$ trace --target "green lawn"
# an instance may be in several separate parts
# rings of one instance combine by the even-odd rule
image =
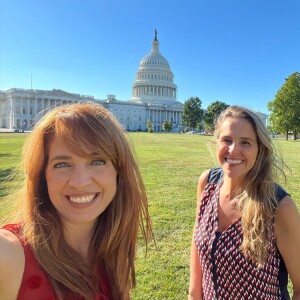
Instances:
[[[199,135],[175,134],[164,134],[130,133],[129,135],[135,147],[137,157],[146,186],[149,198],[149,203],[156,241],[156,247],[151,242],[147,256],[145,259],[143,245],[139,242],[137,265],[137,287],[132,296],[132,300],[158,299],[187,299],[189,272],[189,256],[191,236],[195,216],[196,194],[196,187],[199,174],[206,169],[216,165],[212,152],[215,146],[210,143],[211,138]],[[19,160],[21,147],[26,134],[0,134],[1,184],[0,197],[6,195],[11,187],[11,180],[4,180],[14,169],[19,167]],[[300,141],[275,140],[276,145],[281,150],[284,160],[291,170],[287,175],[288,182],[279,181],[290,193],[300,209]]]

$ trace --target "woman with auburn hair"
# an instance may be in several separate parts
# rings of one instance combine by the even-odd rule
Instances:
[[[135,263],[137,235],[140,226],[146,243],[152,233],[145,188],[129,141],[121,126],[110,112],[100,105],[89,103],[79,103],[58,107],[47,113],[38,123],[24,144],[22,156],[25,176],[24,188],[19,199],[18,221],[3,226],[0,232],[0,299],[36,300],[65,299],[102,299],[130,299],[130,289],[135,286]]]
[[[258,116],[250,110],[242,107],[231,106],[221,113],[216,123],[215,136],[217,143],[217,156],[220,167],[205,171],[199,178],[197,196],[198,200],[196,221],[191,250],[190,282],[189,299],[231,299],[290,299],[287,287],[289,274],[293,287],[293,299],[300,299],[300,217],[296,205],[288,193],[274,181],[277,171],[283,172],[267,131],[265,127]]]

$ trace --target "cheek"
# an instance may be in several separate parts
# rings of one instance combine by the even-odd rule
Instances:
[[[250,152],[250,156],[251,154],[251,153],[252,152],[252,154],[254,160],[257,160],[258,156],[258,148],[256,148],[254,152],[252,151],[251,151]]]
[[[57,195],[61,189],[63,183],[63,179],[56,176],[50,172],[47,172],[47,170],[45,175],[46,181],[46,185],[48,193],[49,198],[52,203],[54,202],[57,196]]]
[[[112,174],[110,177],[110,178],[107,183],[107,184],[111,186],[112,190],[116,191],[117,187],[117,174]]]
[[[110,189],[115,190],[117,186],[117,173],[113,171],[112,171],[101,174],[98,174],[96,175],[98,183],[103,185]]]
[[[217,155],[219,156],[226,152],[228,149],[229,148],[225,145],[219,145],[221,144],[217,145],[216,150]]]
[[[50,175],[46,173],[46,183],[48,188],[48,192],[50,195],[50,191],[51,191],[56,188],[58,183],[59,183],[56,179],[55,181],[55,177]]]

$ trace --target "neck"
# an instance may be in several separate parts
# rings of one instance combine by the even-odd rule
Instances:
[[[64,232],[64,236],[66,241],[68,245],[78,252],[82,257],[83,259],[87,261],[88,260],[88,256],[89,248],[93,233],[94,229],[94,227],[84,223],[79,224],[75,224],[69,223],[66,225],[65,223]]]
[[[224,198],[230,201],[231,200],[237,199],[242,192],[243,190],[242,185],[234,180],[233,180],[230,178],[224,178],[224,180],[220,189],[220,192]]]

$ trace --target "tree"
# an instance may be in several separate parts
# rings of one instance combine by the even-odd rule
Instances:
[[[146,129],[147,127],[148,133],[153,133],[154,132],[152,120],[151,122],[150,118],[147,122]]]
[[[198,123],[196,127],[199,132],[200,132],[204,129],[203,122],[199,123]]]
[[[274,100],[268,103],[268,108],[271,113],[269,120],[270,126],[274,132],[275,131],[286,134],[286,139],[288,139],[288,133],[293,131],[294,138],[295,140],[300,129],[300,73],[296,72],[288,77],[282,87],[278,91],[276,95]]]
[[[203,109],[201,109],[202,101],[197,97],[191,97],[184,103],[182,119],[184,124],[189,127],[191,127],[193,130],[198,126],[196,125],[202,122],[203,113]]]
[[[163,121],[162,125],[162,129],[165,131],[170,132],[172,129],[172,121],[170,120],[168,121]]]
[[[215,101],[207,107],[207,111],[204,115],[203,119],[204,123],[206,129],[210,131],[214,131],[215,127],[215,122],[218,117],[222,111],[223,111],[230,105],[225,104],[224,102],[216,101]]]

